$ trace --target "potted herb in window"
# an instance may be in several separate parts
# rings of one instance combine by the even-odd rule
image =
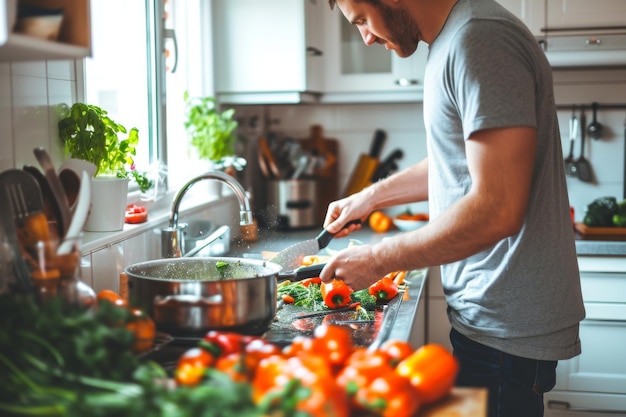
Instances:
[[[236,171],[241,171],[246,164],[246,159],[236,156],[235,147],[238,138],[236,131],[238,124],[234,119],[235,109],[228,109],[218,112],[216,99],[212,97],[191,97],[187,91],[184,95],[185,107],[185,118],[184,126],[190,137],[190,144],[196,151],[199,158],[210,162],[209,169],[225,171],[233,176]]]
[[[95,165],[96,169],[92,183],[92,208],[84,230],[93,231],[115,231],[123,228],[129,179],[133,179],[143,192],[152,187],[152,181],[142,172],[135,170],[134,159],[139,138],[138,129],[133,128],[128,131],[124,126],[112,120],[103,109],[94,105],[79,103],[74,103],[66,116],[58,122],[59,135],[64,144],[66,154],[70,157],[86,161]],[[120,138],[123,133],[127,138]]]

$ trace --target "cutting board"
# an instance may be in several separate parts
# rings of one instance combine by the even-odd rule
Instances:
[[[487,390],[480,388],[465,388],[455,387],[447,397],[430,406],[425,407],[420,410],[416,417],[487,417]]]
[[[574,227],[576,231],[582,239],[595,240],[608,240],[621,241],[626,240],[626,227],[589,227],[582,223],[575,223]]]

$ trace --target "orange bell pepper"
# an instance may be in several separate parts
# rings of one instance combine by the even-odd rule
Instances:
[[[457,359],[442,346],[435,344],[427,344],[418,349],[408,357],[398,364],[395,371],[399,375],[408,379],[411,384],[417,391],[420,397],[424,403],[431,403],[443,397],[448,394],[453,386],[459,367]]]
[[[388,215],[381,211],[374,211],[369,215],[368,223],[371,229],[376,232],[380,233],[384,233],[390,230],[393,224],[392,219]]]
[[[368,288],[368,292],[373,296],[379,301],[388,301],[395,297],[398,293],[398,287],[391,277],[390,279],[387,275],[373,284]]]
[[[354,291],[342,280],[334,279],[327,283],[322,283],[320,289],[323,300],[326,306],[332,309],[343,307],[349,304],[351,300],[350,294]]]

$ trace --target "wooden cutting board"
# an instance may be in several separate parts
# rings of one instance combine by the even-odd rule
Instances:
[[[487,416],[487,390],[480,388],[463,388],[457,387],[452,390],[449,396],[434,404],[423,408],[419,411],[416,417],[483,417]]]
[[[626,240],[626,227],[589,227],[582,223],[575,223],[574,227],[576,231],[582,239],[595,240],[614,240],[619,241]]]

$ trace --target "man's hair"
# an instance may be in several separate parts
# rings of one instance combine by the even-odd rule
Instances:
[[[378,4],[379,2],[379,0],[355,0],[356,3],[363,2],[373,4]],[[333,10],[336,4],[336,1],[338,0],[328,0],[331,10]]]

